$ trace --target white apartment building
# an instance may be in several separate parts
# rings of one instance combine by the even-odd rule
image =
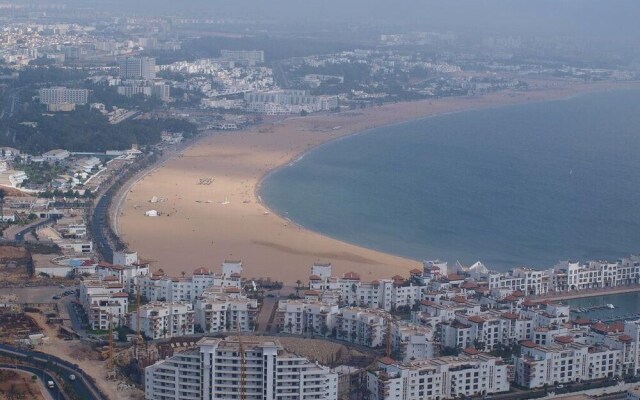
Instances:
[[[202,295],[198,297],[195,303],[195,321],[197,326],[206,333],[235,332],[238,330],[246,332],[254,330],[255,324],[255,320],[258,310],[258,304],[256,299],[249,299],[245,296],[241,294],[240,289],[233,287],[222,288],[214,286],[204,291]]]
[[[156,78],[156,72],[155,59],[147,57],[126,57],[118,60],[119,70],[119,76],[123,79],[138,79],[151,80]]]
[[[52,87],[50,88],[44,88],[39,90],[39,99],[41,104],[51,105],[68,104],[86,105],[88,101],[89,91],[88,89],[74,89],[63,87]]]
[[[149,275],[149,264],[139,264],[136,257],[136,261],[128,264],[122,264],[116,263],[112,264],[104,262],[99,263],[96,269],[96,274],[102,278],[110,276],[116,277],[120,283],[122,283],[126,292],[133,294],[135,294],[136,289],[136,285]],[[122,258],[115,253],[114,256],[114,261],[131,261]]]
[[[551,386],[566,383],[608,378],[620,376],[621,366],[621,351],[603,346],[596,346],[578,343],[573,343],[569,340],[563,344],[558,343],[546,346],[537,345],[531,342],[522,342],[521,347],[521,355],[515,358],[516,374],[516,382],[520,385],[530,388],[542,387],[546,384]]]
[[[339,314],[336,317],[336,338],[342,340],[374,348],[384,346],[385,340],[387,321],[391,320],[391,315],[381,310],[375,309],[367,309],[355,307],[347,307],[341,309]]]
[[[433,341],[434,337],[434,333],[432,329],[426,327],[403,321],[397,321],[392,324],[391,331],[391,343],[392,349],[400,355],[405,362],[428,359],[426,358],[433,358],[436,352],[436,346]]]
[[[204,400],[223,399],[236,400],[240,398],[241,382],[241,369],[244,369],[244,398],[250,400],[337,400],[338,376],[327,368],[286,352],[278,342],[253,338],[242,338],[242,347],[237,339],[218,339],[204,338],[198,342],[198,348],[181,353],[145,368],[145,395],[147,400],[170,400],[183,399]],[[243,352],[244,365],[242,368],[239,352],[242,348]]]
[[[402,308],[412,308],[422,300],[424,286],[415,284],[399,276],[395,276],[390,279],[375,280],[371,282],[362,282],[358,274],[351,272],[345,274],[340,278],[325,276],[330,270],[325,269],[321,266],[315,265],[312,268],[312,274],[309,281],[310,289],[321,292],[328,291],[338,291],[340,295],[340,303],[344,305],[382,309],[386,311]],[[323,277],[313,272],[323,271]]]
[[[128,294],[123,292],[123,285],[114,277],[108,277],[102,280],[98,277],[85,279],[81,282],[79,290],[79,299],[84,309],[87,314],[90,327],[95,330],[108,330],[110,321],[115,326],[119,326],[124,324],[126,315],[128,311]]]
[[[280,332],[302,335],[310,334],[328,336],[336,326],[336,319],[339,312],[339,307],[335,304],[330,304],[317,301],[287,300],[280,300],[276,312],[276,319]]]
[[[377,368],[369,371],[367,377],[367,391],[371,400],[435,400],[505,392],[509,390],[508,367],[500,358],[496,358],[483,354],[475,354],[458,357],[444,357],[407,363],[397,363],[392,360],[383,359],[378,364]]]
[[[128,318],[127,326],[136,332],[139,329],[141,333],[152,340],[177,336],[189,335],[194,333],[195,322],[193,305],[188,302],[166,302],[164,303],[154,302],[140,306],[135,312],[128,314]]]
[[[337,96],[314,96],[305,90],[277,90],[279,91],[257,92],[253,92],[245,93],[244,98],[248,110],[254,110],[258,112],[259,108],[255,108],[255,105],[262,104],[273,104],[281,106],[283,110],[287,110],[292,113],[303,111],[311,112],[320,111],[328,111],[338,107],[338,100]]]
[[[239,272],[234,272],[228,273],[232,266],[226,268],[226,273],[223,267],[223,274],[215,274],[203,268],[199,268],[193,272],[191,277],[167,277],[162,270],[140,278],[140,286],[141,294],[147,299],[151,301],[189,301],[194,302],[207,288],[215,286],[241,288],[241,277]]]
[[[221,57],[223,60],[232,61],[241,65],[251,67],[260,64],[264,63],[264,50],[221,50]]]

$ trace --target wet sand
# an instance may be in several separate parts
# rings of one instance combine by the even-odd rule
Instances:
[[[188,274],[200,266],[216,271],[224,259],[243,259],[246,277],[269,277],[290,284],[298,280],[307,281],[311,264],[315,262],[332,262],[335,275],[354,270],[365,280],[390,277],[396,274],[405,275],[410,269],[422,267],[420,261],[403,258],[348,244],[302,228],[270,211],[260,201],[257,190],[263,177],[272,170],[285,165],[319,144],[371,128],[433,115],[488,107],[564,98],[581,93],[636,86],[629,83],[605,83],[579,84],[560,81],[532,81],[528,91],[503,91],[479,97],[459,97],[394,104],[340,113],[294,117],[276,122],[267,122],[243,131],[211,133],[134,184],[119,210],[118,229],[124,241],[155,269],[161,268],[170,275]],[[159,217],[145,217],[145,210],[159,210]],[[154,196],[161,200],[156,203],[149,203]]]

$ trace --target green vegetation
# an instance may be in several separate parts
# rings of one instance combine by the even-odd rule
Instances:
[[[20,167],[27,175],[28,179],[24,183],[24,185],[30,184],[39,185],[47,184],[65,172],[66,168],[60,165],[56,164],[51,165],[51,164],[44,162],[42,163],[36,163],[26,164]]]
[[[20,86],[28,86],[38,84],[42,84],[48,86],[64,85],[84,79],[88,76],[87,72],[81,69],[39,66],[32,66],[20,71],[18,81]]]
[[[127,120],[115,125],[109,123],[106,117],[96,110],[91,110],[87,107],[78,107],[75,111],[67,113],[45,113],[40,105],[31,104],[27,109],[17,114],[10,125],[8,135],[0,136],[0,145],[16,147],[22,151],[32,154],[40,154],[52,149],[61,148],[71,151],[87,151],[102,152],[108,150],[121,150],[131,148],[131,144],[148,145],[159,143],[162,130],[184,133],[185,138],[191,137],[197,133],[195,125],[187,121],[176,119],[161,119]],[[37,122],[37,128],[18,124],[19,121]]]

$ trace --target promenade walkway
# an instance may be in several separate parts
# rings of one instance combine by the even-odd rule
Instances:
[[[640,285],[626,285],[624,286],[592,289],[588,289],[565,292],[549,292],[543,295],[529,296],[528,299],[534,302],[540,302],[550,300],[556,301],[559,300],[563,300],[594,297],[606,295],[637,292],[640,291]]]

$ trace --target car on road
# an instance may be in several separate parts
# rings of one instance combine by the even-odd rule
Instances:
[[[50,380],[46,382],[48,383],[47,384],[48,388],[54,388],[55,386],[54,382]]]
[[[70,374],[72,375],[69,375],[69,379],[70,381],[74,381],[76,380],[76,376],[74,374]]]
[[[61,297],[59,295],[55,295],[51,298],[54,300],[59,300]]]

